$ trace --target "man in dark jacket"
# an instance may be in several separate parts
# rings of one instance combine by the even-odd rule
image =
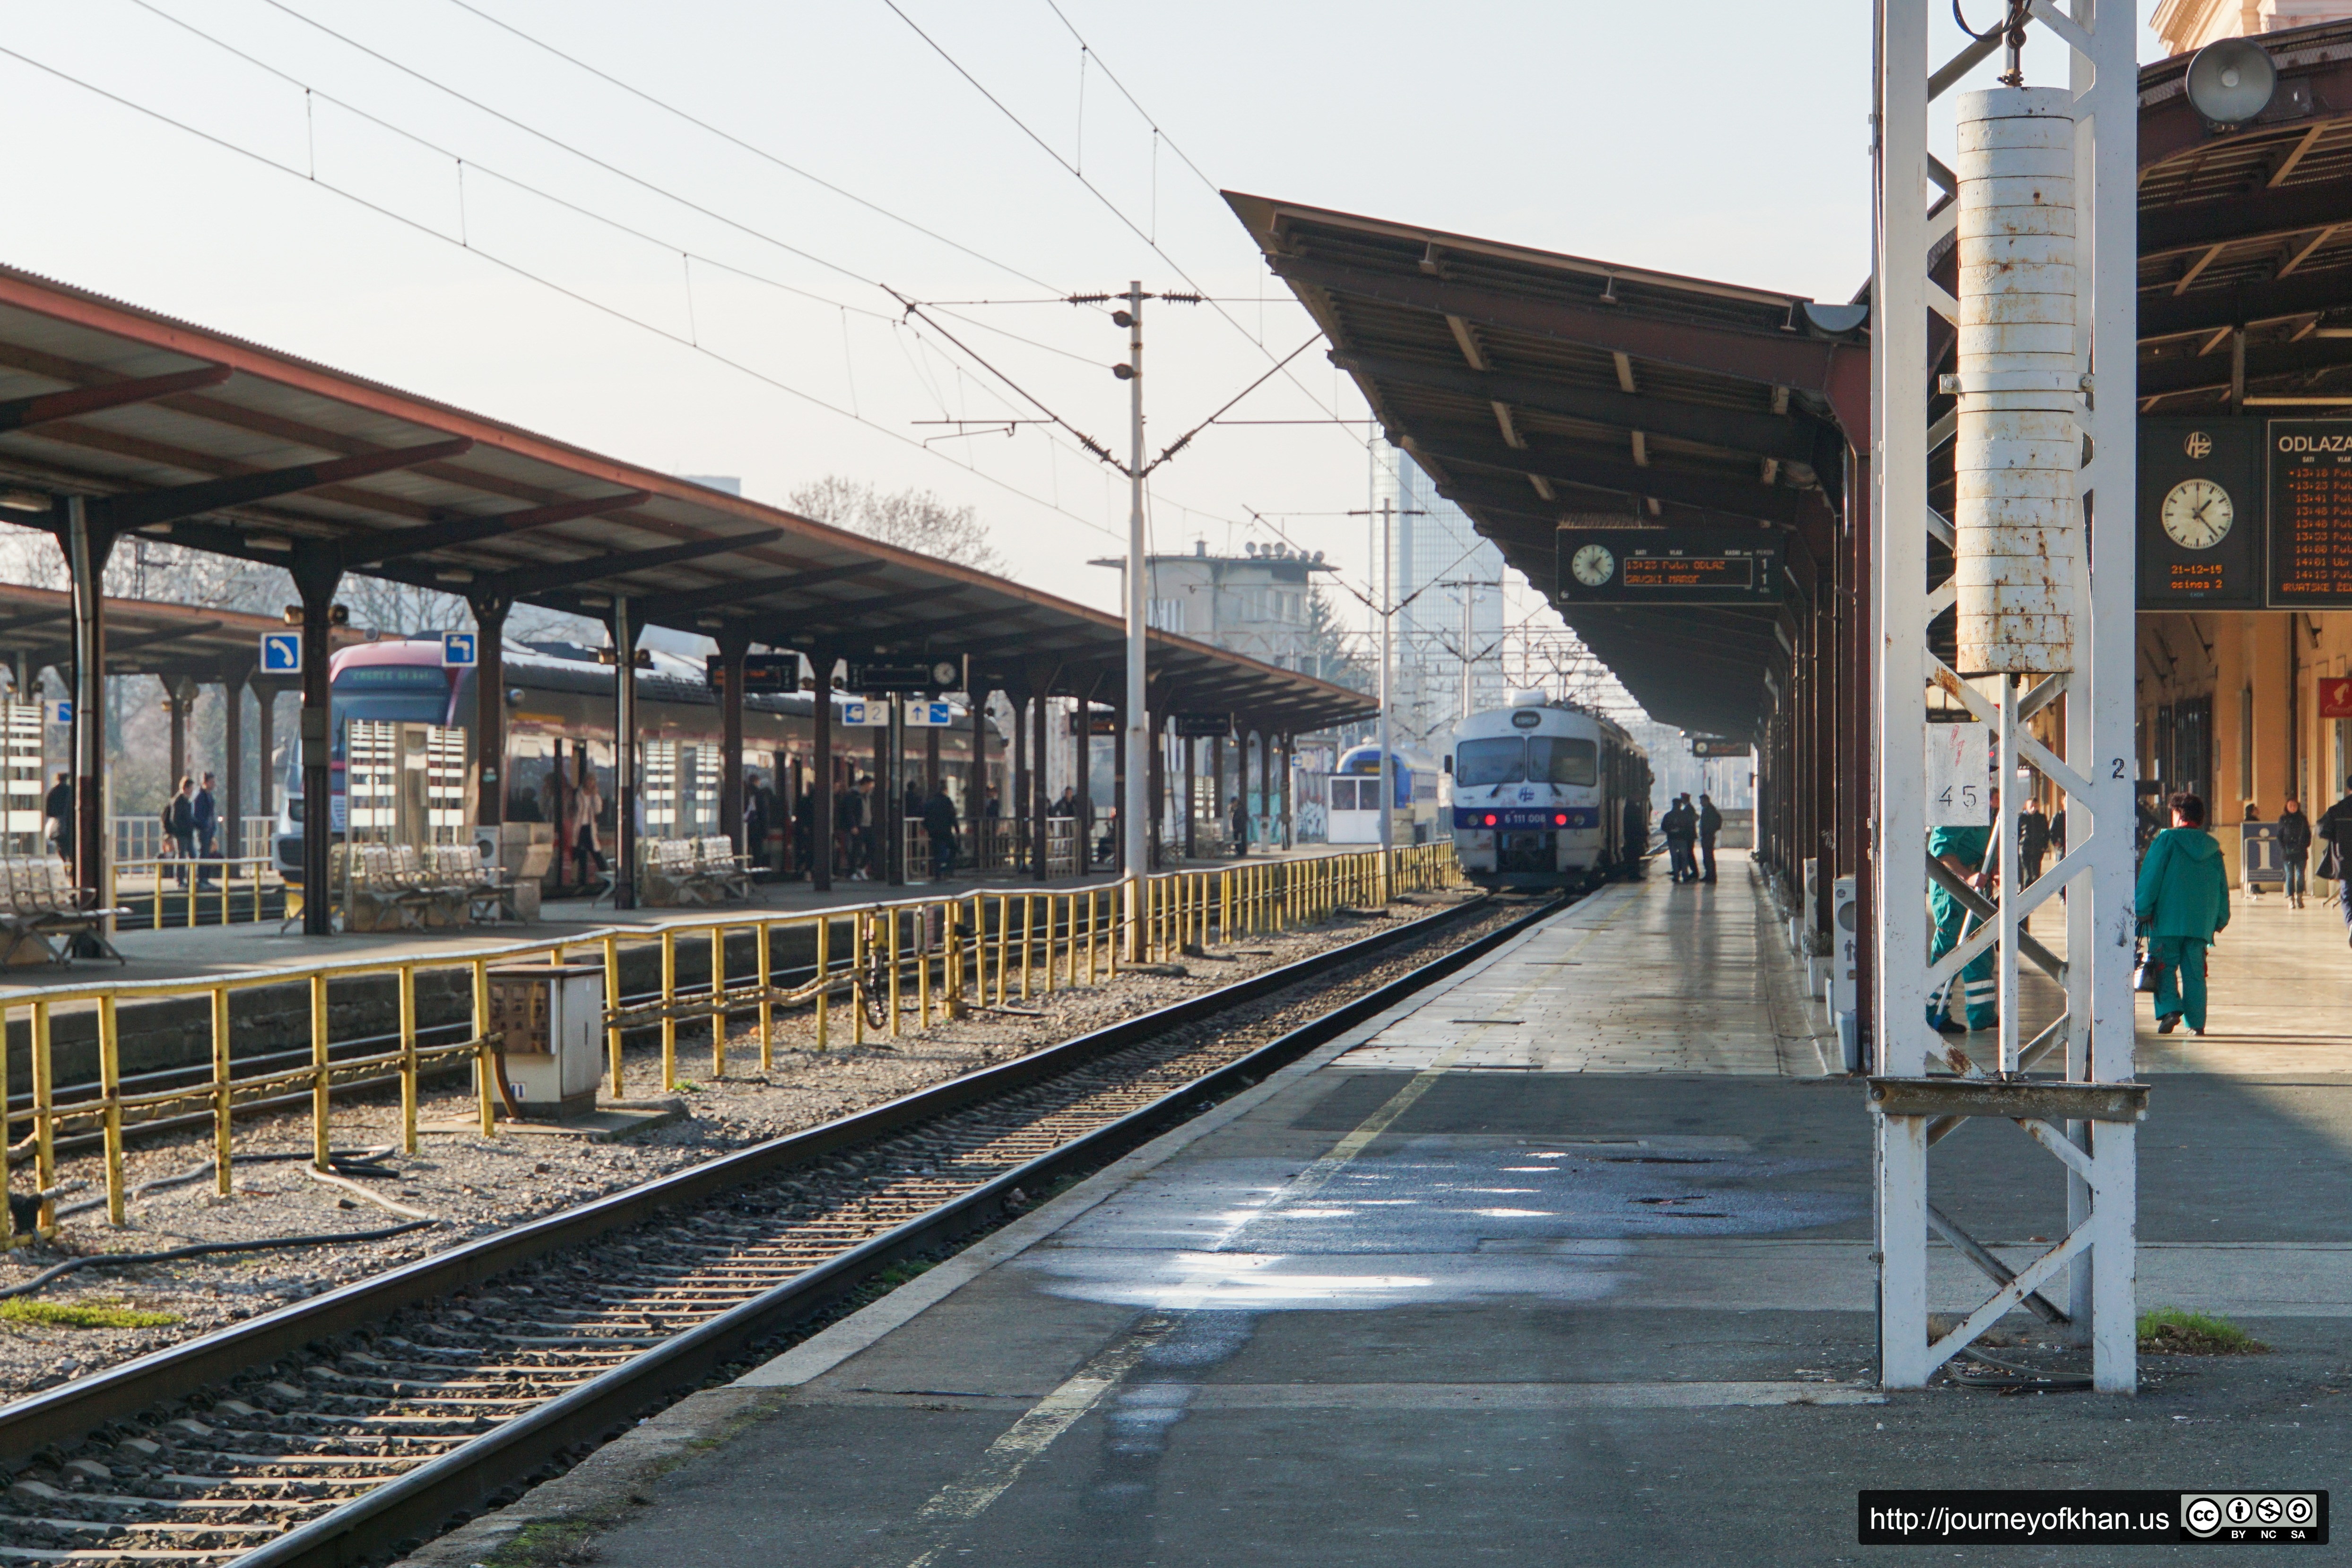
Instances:
[[[199,861],[208,861],[221,858],[220,836],[223,825],[215,791],[215,776],[207,770],[204,775],[191,803]],[[200,868],[200,881],[209,883],[210,873],[208,869]]]
[[[1703,792],[1700,796],[1696,824],[1698,841],[1701,850],[1704,870],[1698,880],[1711,883],[1717,880],[1715,852],[1717,840],[1723,824],[1723,818],[1709,796]]]
[[[77,853],[74,828],[75,817],[75,791],[70,772],[60,771],[54,785],[45,797],[44,809],[45,817],[49,824],[54,852],[70,863]]]
[[[1638,800],[1630,794],[1624,801],[1622,813],[1622,852],[1630,876],[1638,877],[1645,873],[1649,831],[1646,807]]]
[[[942,881],[953,875],[956,864],[958,816],[953,803],[942,784],[936,784],[919,816],[931,851],[931,876],[933,881]]]
[[[2338,899],[2347,925],[2348,940],[2352,940],[2352,897],[2346,896],[2345,882],[2347,870],[2352,870],[2352,779],[2347,779],[2347,793],[2327,809],[2313,828],[2314,840],[2327,846],[2322,852],[2317,875],[2338,883]]]
[[[863,831],[866,796],[854,784],[839,792],[835,802],[834,826],[840,838],[840,862],[845,880],[865,880],[865,842]]]
[[[2304,908],[2307,882],[2307,862],[2313,836],[2312,824],[2296,800],[2288,799],[2277,822],[2277,837],[2284,869],[2286,897],[2290,908]]]
[[[1669,850],[1672,880],[1677,883],[1696,880],[1697,873],[1692,848],[1697,833],[1697,817],[1685,794],[1677,797],[1659,823]]]
[[[2214,935],[2230,922],[2227,878],[2220,846],[2204,828],[2205,806],[2200,797],[2184,791],[2170,798],[2171,827],[2155,835],[2143,860],[2136,891],[2136,915],[2148,943],[2148,960],[2161,966],[2154,1004],[2159,1035],[2171,1033],[2184,1019],[2197,1036],[2206,1033],[2206,951]]]
[[[2021,880],[2028,887],[2040,877],[2044,860],[2051,848],[2051,824],[2038,800],[2029,799],[2018,820],[2018,846]]]
[[[184,862],[192,862],[196,859],[197,850],[193,779],[183,775],[163,814],[163,821],[175,856]],[[184,886],[188,882],[189,867],[184,863],[177,878]]]

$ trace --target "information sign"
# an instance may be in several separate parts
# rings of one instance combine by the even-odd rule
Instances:
[[[885,727],[888,724],[891,706],[887,700],[848,699],[843,702],[837,711],[837,724],[850,727]]]
[[[478,641],[476,632],[450,631],[441,633],[441,662],[444,668],[472,668],[478,665]]]
[[[746,653],[743,663],[745,694],[793,692],[800,689],[800,654],[790,653]],[[726,679],[725,658],[714,654],[706,657],[707,680],[713,690],[723,690]]]
[[[906,700],[903,704],[905,724],[911,727],[926,727],[947,728],[953,725],[952,705],[943,700]]]
[[[2270,528],[2268,604],[2284,609],[2336,609],[2352,607],[2352,419],[2271,420],[2266,429]]]
[[[263,632],[260,636],[260,672],[266,674],[289,674],[302,673],[301,633],[298,631]]]
[[[962,664],[959,659],[941,658],[903,663],[877,663],[852,665],[847,685],[853,689],[873,694],[890,693],[930,693],[959,688],[962,678]]]
[[[2137,605],[2140,610],[2204,611],[2263,608],[2264,509],[2260,421],[2225,417],[2139,420],[2139,521],[2137,532]]]
[[[1082,713],[1074,711],[1069,716],[1072,735],[1087,735],[1100,737],[1115,736],[1120,732],[1117,712],[1105,709]]]
[[[1752,749],[1749,742],[1722,737],[1695,736],[1690,737],[1690,752],[1695,758],[1743,758],[1749,755]]]
[[[59,700],[48,704],[48,723],[59,726],[70,726],[73,722],[74,706],[71,700]]]
[[[1174,732],[1178,738],[1218,738],[1229,737],[1233,728],[1231,716],[1226,714],[1192,714],[1179,713],[1173,716]]]
[[[1926,725],[1927,828],[1987,826],[1990,821],[1990,729],[1979,723]]]
[[[1760,526],[1754,528],[1715,527],[1671,527],[1650,528],[1563,528],[1557,532],[1557,600],[1563,603],[1708,605],[1750,605],[1776,603],[1780,596],[1782,548],[1779,532]]]

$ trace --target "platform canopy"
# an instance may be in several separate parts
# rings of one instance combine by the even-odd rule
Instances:
[[[108,596],[102,607],[108,628],[106,663],[110,675],[153,675],[169,679],[189,676],[208,684],[226,679],[241,683],[257,666],[261,635],[285,630],[283,620],[203,606]],[[0,663],[25,657],[28,670],[69,666],[73,654],[71,595],[64,591],[0,583]],[[333,628],[335,647],[368,641],[371,634],[352,626]]]
[[[1826,557],[1844,476],[1844,420],[1866,416],[1867,352],[1859,337],[1863,309],[1231,193],[1226,197],[1265,256],[1326,332],[1333,362],[1352,375],[1391,442],[1407,452],[1540,592],[1554,592],[1559,530],[1687,523],[1782,531],[1796,561]],[[1695,731],[1748,737],[1768,705],[1764,683],[1791,611],[1765,607],[1717,609],[1566,608],[1564,618],[1654,718]]]
[[[1094,682],[1108,695],[1125,657],[1119,620],[1005,579],[902,549],[23,272],[0,267],[0,519],[55,528],[64,496],[82,496],[104,528],[261,562],[324,564],[498,603],[526,602],[603,618],[626,594],[633,622],[850,656],[970,655],[976,682],[1083,694]],[[1302,734],[1368,716],[1374,707],[1361,694],[1187,639],[1151,634],[1155,705],[1233,711],[1250,728]]]

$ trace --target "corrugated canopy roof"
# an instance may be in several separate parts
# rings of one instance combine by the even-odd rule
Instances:
[[[1002,578],[905,550],[22,272],[0,267],[0,476],[43,491],[88,495],[111,525],[212,551],[277,564],[329,551],[345,570],[478,596],[603,616],[614,595],[627,593],[638,622],[740,635],[777,647],[828,646],[850,658],[901,653],[970,654],[975,671],[998,684],[1108,695],[1124,664],[1123,624],[1116,618]],[[1251,727],[1303,733],[1368,716],[1373,706],[1360,693],[1176,636],[1152,632],[1150,673],[1170,708],[1235,712]],[[45,518],[16,510],[0,515],[30,524]]]

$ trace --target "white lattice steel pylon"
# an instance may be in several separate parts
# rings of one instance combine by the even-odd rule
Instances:
[[[1873,376],[1874,678],[1877,709],[1875,1072],[1883,1080],[1958,1074],[1910,1096],[1881,1095],[1875,1119],[1882,1379],[1889,1387],[1913,1387],[2017,1305],[2060,1314],[2044,1288],[2068,1273],[2065,1316],[2090,1343],[2095,1387],[2126,1394],[2136,1389],[2136,1145],[2126,1095],[2089,1088],[2133,1081],[2132,750],[2136,455],[2137,68],[2133,8],[2127,0],[2032,0],[2040,57],[2064,47],[2073,115],[2075,267],[2071,412],[2095,454],[2075,477],[2082,524],[2049,533],[2070,555],[2039,581],[2032,613],[2066,619],[2067,657],[1994,665],[2039,674],[1969,683],[1929,652],[1927,625],[1959,596],[1957,580],[1926,592],[1929,537],[1954,543],[1953,526],[1928,507],[1929,453],[1954,431],[1930,428],[1929,315],[1960,325],[1965,303],[1930,280],[1928,259],[1958,224],[1958,179],[1928,154],[1929,118],[1944,90],[1991,46],[1943,64],[1929,59],[1930,20],[1944,14],[1943,0],[1879,0]],[[2004,783],[1998,894],[1977,930],[1931,967],[1924,752],[1929,693],[1990,727]],[[2014,1276],[1929,1200],[1929,1148],[1973,1116],[2008,1115],[2027,1107],[2017,1125],[2055,1160],[2070,1193],[2068,1235]],[[2067,852],[2029,889],[2017,886],[2015,769],[2022,763],[2063,790]],[[1945,1040],[1927,1020],[1929,996],[1986,951],[1998,955],[1999,1032]],[[1929,1337],[1927,1254],[1932,1228],[1999,1287],[1953,1331]],[[2017,1038],[2020,960],[2053,972],[2067,996],[2065,1016],[2032,1041]],[[2064,960],[2034,944],[2021,922],[2065,889]],[[2068,1085],[2026,1100],[1997,1100],[2028,1067],[2053,1065],[2063,1051]],[[2029,734],[2028,720],[2063,695],[2063,758]],[[1969,396],[1969,365],[1948,390]],[[1979,377],[1977,392],[2007,388]]]

